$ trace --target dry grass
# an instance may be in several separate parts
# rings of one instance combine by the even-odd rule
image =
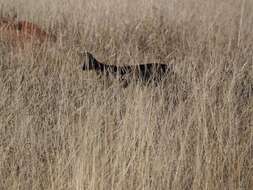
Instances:
[[[0,52],[0,189],[65,189],[225,189],[252,189],[253,185],[253,32],[253,2],[249,0],[240,1],[236,0],[155,0],[127,0],[91,0],[37,0],[0,0],[1,12],[3,16],[17,12],[19,19],[26,19],[40,25],[48,31],[57,34],[59,40],[55,45],[49,44],[39,47],[28,46],[23,50],[16,49],[1,41]],[[174,65],[178,78],[169,78],[168,82],[157,87],[144,85],[133,82],[126,88],[122,88],[117,80],[111,80],[110,85],[104,77],[100,78],[90,72],[82,72],[77,53],[81,49],[86,49],[95,54],[98,59],[117,64],[159,61]]]

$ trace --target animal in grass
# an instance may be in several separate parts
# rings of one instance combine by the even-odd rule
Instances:
[[[49,41],[56,42],[56,40],[57,40],[55,35],[49,34],[42,29],[37,25],[33,23],[26,21],[19,21],[16,23],[16,27],[18,31],[19,32],[26,38],[30,40],[34,39],[40,41],[38,42],[42,43],[46,41]]]
[[[117,76],[122,80],[127,79],[129,80],[134,79],[140,79],[141,81],[148,82],[155,82],[156,85],[158,83],[157,82],[161,81],[164,76],[168,73],[173,73],[171,65],[166,64],[152,63],[133,65],[121,65],[123,66],[112,65],[104,63],[99,62],[92,54],[88,52],[84,52],[82,57],[84,56],[86,57],[82,68],[84,70],[94,70],[99,74],[105,74],[106,76],[110,75]]]
[[[37,42],[35,43],[41,44],[47,41],[55,42],[56,40],[56,36],[49,34],[42,29],[37,25],[33,23],[26,21],[17,21],[13,19],[7,18],[0,18],[0,37],[5,39],[9,41],[9,42],[16,43]]]

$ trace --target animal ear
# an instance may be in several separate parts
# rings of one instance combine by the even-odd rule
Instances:
[[[92,63],[93,63],[94,59],[93,55],[89,52],[87,50],[86,55],[86,59],[89,64]]]
[[[83,53],[85,54],[85,62],[88,66],[90,63],[90,61],[89,56],[87,52]]]

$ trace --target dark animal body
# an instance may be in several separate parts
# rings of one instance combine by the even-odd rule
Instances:
[[[159,82],[166,74],[167,73],[172,73],[172,70],[171,65],[166,64],[152,63],[133,65],[123,65],[121,66],[113,65],[102,63],[95,59],[93,55],[91,53],[87,52],[85,53],[86,57],[86,60],[83,65],[83,70],[94,70],[99,74],[105,74],[106,76],[110,75],[117,76],[122,80],[123,79],[140,79],[141,81],[148,82],[154,81],[155,82]]]

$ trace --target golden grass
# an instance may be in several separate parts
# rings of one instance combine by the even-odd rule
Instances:
[[[2,17],[16,13],[19,19],[26,19],[39,25],[47,31],[58,35],[57,44],[46,44],[40,47],[27,46],[24,50],[12,47],[2,40],[0,44],[0,189],[116,189],[252,189],[253,185],[253,52],[253,2],[249,0],[209,0],[205,1],[195,0],[144,0],[140,1],[106,0],[102,1],[68,0],[0,0]],[[124,89],[117,80],[100,78],[92,72],[82,72],[78,52],[85,49],[93,53],[99,59],[113,64],[126,63],[132,64],[158,61],[173,65],[179,77],[175,79],[168,76],[168,82],[157,87],[144,85],[134,82]]]

